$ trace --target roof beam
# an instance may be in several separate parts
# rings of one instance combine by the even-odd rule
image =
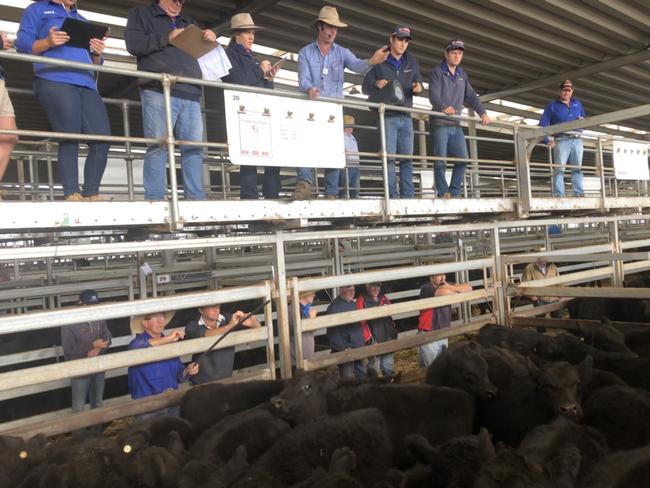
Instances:
[[[271,7],[280,1],[278,0],[250,0],[243,2],[237,2],[238,4],[242,3],[228,15],[214,21],[214,25],[210,28],[216,32],[221,33],[229,28],[230,19],[235,15],[239,13],[246,12],[254,15],[262,11]]]
[[[484,95],[479,98],[483,101],[506,98],[510,96],[545,87],[554,84],[559,83],[566,79],[577,79],[625,66],[631,64],[639,63],[650,59],[650,49],[646,49],[627,55],[614,57],[602,62],[547,77],[543,79],[534,81]]]

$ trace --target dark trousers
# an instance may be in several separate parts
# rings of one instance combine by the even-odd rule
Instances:
[[[105,106],[98,92],[92,89],[64,83],[35,78],[33,86],[35,96],[46,113],[53,131],[60,132],[106,135],[112,134]],[[87,141],[89,150],[84,167],[84,183],[83,196],[90,196],[98,194],[101,181],[107,162],[110,143],[101,141]],[[65,196],[80,192],[78,177],[78,162],[79,140],[59,140],[58,147],[58,166]]]
[[[240,199],[258,199],[257,182],[257,166],[240,166]],[[262,192],[265,199],[278,199],[281,188],[280,167],[264,167],[264,175],[262,188]]]

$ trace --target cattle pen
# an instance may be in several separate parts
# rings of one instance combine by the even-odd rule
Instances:
[[[340,41],[364,56],[383,44],[390,24],[410,24],[415,33],[411,49],[428,73],[438,64],[446,39],[466,35],[465,66],[492,120],[486,126],[472,109],[449,116],[464,132],[469,158],[434,156],[430,129],[443,114],[430,108],[427,77],[412,107],[370,102],[361,92],[364,76],[348,71],[340,73],[346,90],[343,97],[311,100],[300,87],[297,47],[314,40],[309,20],[320,11],[316,1],[189,2],[185,7],[198,21],[221,36],[232,16],[247,10],[269,28],[251,52],[282,67],[272,89],[142,70],[123,42],[130,2],[85,1],[78,7],[95,22],[109,24],[112,38],[100,65],[1,50],[0,55],[16,114],[17,129],[0,128],[0,138],[18,136],[5,177],[0,177],[0,435],[28,440],[40,435],[55,438],[119,420],[177,407],[194,387],[186,383],[171,391],[133,400],[127,382],[129,368],[177,358],[187,365],[215,342],[210,336],[131,351],[130,318],[164,312],[176,313],[165,333],[182,332],[201,308],[219,303],[228,313],[262,307],[253,317],[261,327],[232,331],[215,349],[235,351],[232,375],[217,382],[224,385],[275,380],[288,382],[307,374],[406,351],[448,338],[464,343],[495,323],[513,330],[581,331],[601,324],[598,316],[577,317],[565,310],[580,302],[629,308],[610,323],[619,331],[642,331],[650,320],[650,195],[648,191],[649,53],[645,19],[650,19],[650,8],[639,2],[523,2],[518,9],[506,2],[403,2],[403,12],[382,2],[329,2],[352,22]],[[246,138],[230,139],[235,118],[240,124],[256,101],[281,108],[283,120],[305,115],[298,127],[330,112],[328,123],[355,131],[360,178],[358,195],[346,177],[338,196],[324,195],[330,169],[312,163],[334,145],[314,130],[307,141],[294,140],[295,154],[314,173],[310,199],[293,199],[298,163],[279,168],[279,198],[240,199],[245,176],[234,152]],[[32,90],[33,64],[59,69],[91,71],[107,110],[111,136],[53,131]],[[97,140],[111,144],[98,202],[63,200],[58,146],[66,141],[80,141],[79,168]],[[547,137],[564,136],[584,142],[582,166],[564,166],[584,173],[584,195],[557,197],[552,179],[559,165]],[[105,321],[113,335],[105,354],[65,361],[61,331],[74,325]],[[201,92],[202,141],[187,141],[175,134],[172,110],[174,88],[181,83]],[[384,318],[393,320],[398,336],[394,339],[333,352],[329,339],[332,330]],[[537,126],[543,107],[563,80],[576,80],[576,92],[587,107],[587,116],[545,127]],[[144,136],[140,87],[146,80],[159,83],[164,107],[165,138]],[[103,406],[74,413],[70,410],[71,379],[105,373],[106,387]],[[329,314],[325,312],[345,286],[362,292],[371,283],[380,284],[390,304]],[[150,147],[166,149],[164,198],[145,200],[144,161]],[[434,167],[440,161],[467,164],[460,196],[436,195]],[[184,188],[183,151],[194,146],[201,148],[200,176],[207,199],[192,200]],[[387,121],[396,114],[405,115],[413,129],[413,154],[389,151]],[[405,198],[391,196],[390,171],[406,159],[412,160],[414,196]],[[472,285],[471,291],[423,298],[420,288],[437,274],[452,282]],[[14,39],[26,2],[0,1],[1,29]],[[425,332],[417,329],[423,311],[451,306],[451,327]],[[560,274],[532,281],[521,280],[526,264],[554,263]],[[551,19],[560,11],[580,21],[580,33]],[[83,307],[79,298],[83,290],[95,290],[102,303]],[[313,315],[304,317],[300,301],[304,294],[314,294]],[[556,58],[548,53],[572,42],[577,49]],[[436,18],[450,27],[443,34],[431,32]],[[245,101],[229,112],[231,101],[240,96]],[[257,123],[276,115],[265,108]],[[343,124],[343,115],[354,115],[354,124]],[[255,176],[264,174],[263,161],[255,167]],[[304,346],[313,336],[314,352]]]

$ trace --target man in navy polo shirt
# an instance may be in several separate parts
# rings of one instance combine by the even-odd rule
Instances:
[[[583,153],[583,143],[579,134],[561,133],[554,136],[546,136],[543,141],[552,149],[553,157],[553,163],[559,166],[553,167],[553,197],[565,197],[564,172],[564,166],[568,163],[573,166],[571,170],[571,177],[573,194],[576,198],[584,196],[583,181],[583,174],[581,168]],[[540,120],[539,125],[543,127],[585,118],[586,114],[580,101],[572,96],[574,91],[573,84],[570,80],[564,80],[560,86],[560,96],[547,105]],[[574,132],[582,132],[581,128]]]
[[[422,92],[422,81],[418,60],[406,50],[412,38],[410,28],[403,26],[396,26],[391,33],[389,40],[390,51],[386,61],[373,66],[365,76],[362,88],[364,94],[370,95],[372,91],[385,89],[390,81],[395,80],[400,83],[404,92],[404,101],[403,106],[409,107],[413,106],[413,96]],[[386,151],[390,154],[397,154],[412,155],[414,133],[412,120],[409,113],[388,110],[385,114],[386,144]],[[398,194],[395,167],[395,159],[391,157],[388,161],[388,178],[389,194],[391,198],[414,198],[414,189],[412,177],[412,158],[400,159],[400,181]]]
[[[202,75],[198,62],[190,55],[172,45],[171,41],[187,27],[196,22],[181,13],[184,0],[154,0],[151,5],[134,7],[129,13],[124,36],[128,51],[137,58],[138,70],[170,74],[201,79]],[[176,138],[187,141],[201,141],[203,137],[203,124],[200,105],[201,87],[193,84],[175,83],[171,92],[172,123]],[[150,80],[140,86],[144,137],[162,139],[166,137],[165,109],[161,83],[155,80]],[[166,145],[155,144],[148,147],[144,160],[143,175],[146,200],[164,200],[167,183],[166,163],[168,155]],[[201,146],[185,146],[180,147],[185,198],[192,200],[206,199],[202,181],[202,167],[203,159]],[[216,41],[216,34],[207,28],[202,36],[205,40]]]
[[[442,112],[448,115],[460,116],[464,106],[468,106],[480,115],[482,124],[486,125],[490,123],[490,119],[478,96],[472,87],[466,74],[459,66],[464,54],[464,44],[462,40],[457,39],[449,42],[444,54],[444,61],[431,72],[429,88],[429,99],[434,111]],[[446,178],[446,160],[442,159],[434,161],[434,177],[437,196],[443,198],[460,197],[465,171],[467,166],[468,152],[460,120],[437,116],[431,116],[429,121],[431,142],[434,156],[460,158],[464,161],[454,161],[451,179],[448,185]]]

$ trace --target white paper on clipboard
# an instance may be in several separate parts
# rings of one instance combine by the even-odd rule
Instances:
[[[197,59],[201,70],[203,79],[213,81],[219,80],[228,74],[232,66],[223,47],[219,45],[216,48]]]

